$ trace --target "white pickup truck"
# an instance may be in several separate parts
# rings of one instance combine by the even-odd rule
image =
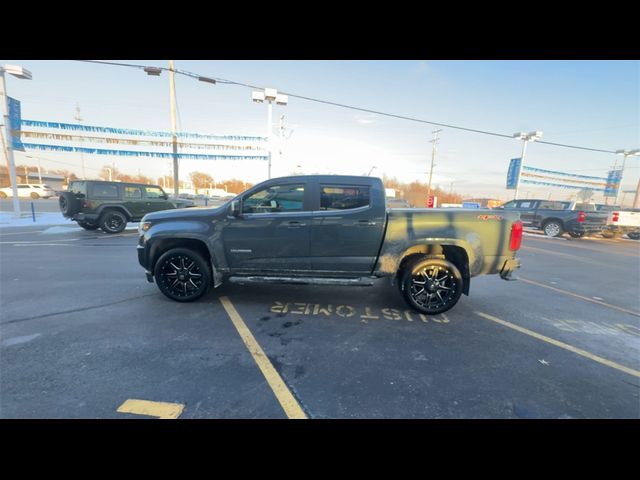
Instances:
[[[623,234],[626,233],[629,238],[636,240],[640,239],[640,209],[631,209],[629,210],[615,210],[610,212],[607,219],[606,227],[601,231],[601,235],[606,238],[614,238]]]

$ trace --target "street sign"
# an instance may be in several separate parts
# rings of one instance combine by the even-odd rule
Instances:
[[[476,202],[463,202],[462,207],[463,208],[472,208],[476,209],[480,208],[480,203]]]
[[[8,97],[9,109],[9,125],[13,151],[14,150],[24,151],[24,147],[21,141],[20,135],[21,125],[21,105],[19,101],[13,98]]]
[[[437,196],[433,195],[431,195],[428,197],[427,204],[427,208],[436,208],[437,206]]]
[[[515,189],[516,187],[519,174],[520,174],[521,164],[522,163],[521,158],[513,158],[510,162],[507,175],[506,188],[509,189]]]
[[[620,185],[622,174],[622,169],[617,169],[615,170],[610,170],[608,174],[607,180],[607,184],[604,190],[604,197],[617,197],[618,192]]]

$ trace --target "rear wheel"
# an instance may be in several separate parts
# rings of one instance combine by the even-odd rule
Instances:
[[[100,227],[105,233],[114,234],[122,232],[125,228],[127,223],[127,217],[120,211],[111,210],[104,213],[101,217],[100,223]]]
[[[40,197],[40,195],[39,194],[35,192],[31,192],[30,197],[33,199],[39,199]]]
[[[554,220],[544,223],[543,230],[546,235],[550,237],[558,237],[562,235],[563,231],[562,225],[558,222]]]
[[[208,263],[198,252],[185,248],[176,248],[168,251],[159,258],[154,269],[155,280],[161,292],[170,299],[180,302],[187,302],[196,300],[206,293],[211,283],[211,271]]]
[[[602,231],[601,234],[604,238],[611,239],[615,238],[618,234],[616,232],[610,231]]]
[[[628,238],[635,240],[640,240],[640,231],[635,231],[627,234]]]
[[[463,280],[459,269],[452,263],[446,260],[421,257],[408,264],[402,275],[401,289],[405,300],[411,307],[420,312],[431,315],[442,313],[450,309],[458,302],[463,290]]]

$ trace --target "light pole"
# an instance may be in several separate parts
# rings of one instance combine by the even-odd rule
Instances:
[[[618,155],[623,155],[623,159],[620,177],[619,182],[618,191],[616,197],[616,204],[618,203],[618,199],[620,195],[620,191],[622,190],[622,183],[626,161],[627,157],[632,156],[640,156],[640,149],[633,150],[617,150],[616,153]]]
[[[283,94],[279,94],[276,89],[270,88],[265,88],[264,90],[254,91],[252,93],[252,100],[257,103],[262,103],[266,100],[268,101],[267,132],[268,167],[268,179],[271,179],[271,158],[272,150],[271,146],[272,128],[272,102],[275,101],[277,105],[287,106],[288,102],[288,96]]]
[[[432,143],[432,156],[429,177],[428,185],[427,202],[431,194],[431,190],[432,176],[436,151],[436,147],[438,140],[438,134],[443,130],[437,129],[432,132],[434,136],[430,143]]]
[[[518,172],[515,191],[514,195],[514,199],[518,199],[518,194],[520,183],[522,170],[523,170],[527,143],[530,141],[532,142],[537,140],[541,138],[544,132],[540,131],[534,131],[529,133],[519,132],[513,134],[513,138],[518,138],[523,140],[523,144],[522,149],[520,167]]]
[[[32,76],[31,72],[21,66],[9,65],[4,65],[4,67],[0,67],[0,95],[3,96],[2,102],[4,129],[5,132],[4,139],[5,148],[2,150],[6,152],[6,160],[10,176],[12,187],[14,213],[18,218],[20,215],[20,207],[17,189],[17,178],[13,153],[13,149],[10,124],[9,119],[9,103],[6,89],[5,72],[6,72],[20,79],[31,80]]]
[[[108,167],[104,167],[107,171],[108,169],[109,175],[109,180],[111,183],[112,179],[112,169]]]
[[[38,173],[39,183],[42,184],[41,167],[41,165],[40,158],[37,158],[32,156],[26,155],[25,158],[36,159],[38,163],[37,169],[38,167]]]

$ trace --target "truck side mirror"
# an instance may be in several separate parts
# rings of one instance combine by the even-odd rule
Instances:
[[[231,203],[229,210],[230,215],[234,217],[239,217],[241,212],[240,205],[240,201],[238,200],[233,200]]]

